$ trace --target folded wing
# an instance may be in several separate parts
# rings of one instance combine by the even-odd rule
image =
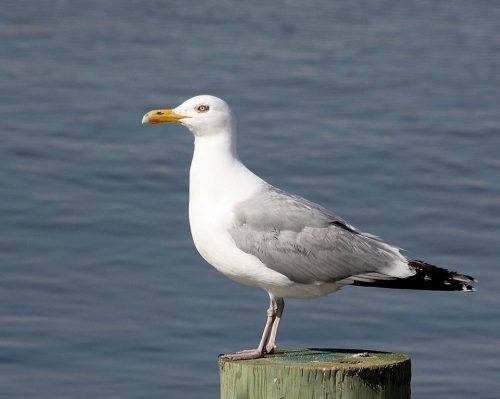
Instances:
[[[358,280],[369,280],[403,278],[413,275],[415,271],[409,266],[405,257],[400,254],[399,249],[384,242],[378,238],[359,231],[345,221],[324,208],[301,197],[292,195],[268,185],[251,198],[238,204],[234,209],[235,223],[230,232],[238,248],[257,257],[268,267],[286,276],[294,282],[307,284],[336,282],[347,279],[346,283]]]

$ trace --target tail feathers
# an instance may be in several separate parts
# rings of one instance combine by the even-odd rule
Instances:
[[[413,268],[416,273],[412,276],[402,279],[368,279],[362,276],[359,280],[355,276],[351,277],[353,281],[352,285],[363,286],[405,289],[424,290],[447,291],[465,291],[470,292],[475,290],[472,284],[477,281],[471,276],[461,274],[439,267],[427,263],[419,260],[408,260],[409,266]]]

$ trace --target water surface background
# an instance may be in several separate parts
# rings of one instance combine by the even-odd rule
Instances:
[[[216,398],[218,394],[217,354],[256,346],[264,323],[267,294],[226,280],[200,258],[191,241],[188,222],[188,174],[193,139],[186,129],[176,125],[140,126],[141,116],[150,109],[174,106],[195,94],[208,93],[227,99],[239,118],[239,154],[248,167],[275,185],[323,204],[363,230],[374,233],[406,249],[409,256],[472,274],[481,281],[475,294],[419,292],[348,287],[333,296],[313,301],[288,300],[279,340],[281,347],[332,347],[395,351],[410,354],[413,362],[413,398],[495,398],[500,390],[500,300],[499,279],[500,239],[500,7],[497,2],[369,1],[341,2],[337,1],[118,1],[3,1],[0,19],[0,218],[2,230],[0,237],[0,398]]]

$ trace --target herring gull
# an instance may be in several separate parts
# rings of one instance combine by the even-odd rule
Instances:
[[[338,216],[317,204],[274,187],[250,171],[239,159],[236,149],[236,126],[235,117],[226,102],[214,96],[202,95],[190,99],[173,109],[161,109],[148,112],[142,119],[142,123],[176,122],[186,127],[194,134],[194,152],[190,170],[189,197],[189,221],[194,244],[203,258],[220,272],[239,283],[264,289],[269,294],[270,300],[265,327],[258,347],[223,356],[235,360],[258,358],[276,351],[276,337],[284,306],[284,298],[316,298],[332,293],[347,285],[410,289],[449,291],[473,291],[474,278],[402,256],[399,248],[371,234],[363,233]]]

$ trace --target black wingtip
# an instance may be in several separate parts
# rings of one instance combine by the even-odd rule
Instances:
[[[369,281],[354,281],[352,285],[402,289],[424,290],[443,291],[451,291],[474,292],[473,284],[478,281],[471,276],[461,274],[439,267],[435,266],[420,260],[408,260],[409,266],[415,270],[415,274],[407,278],[401,279],[389,279]]]

